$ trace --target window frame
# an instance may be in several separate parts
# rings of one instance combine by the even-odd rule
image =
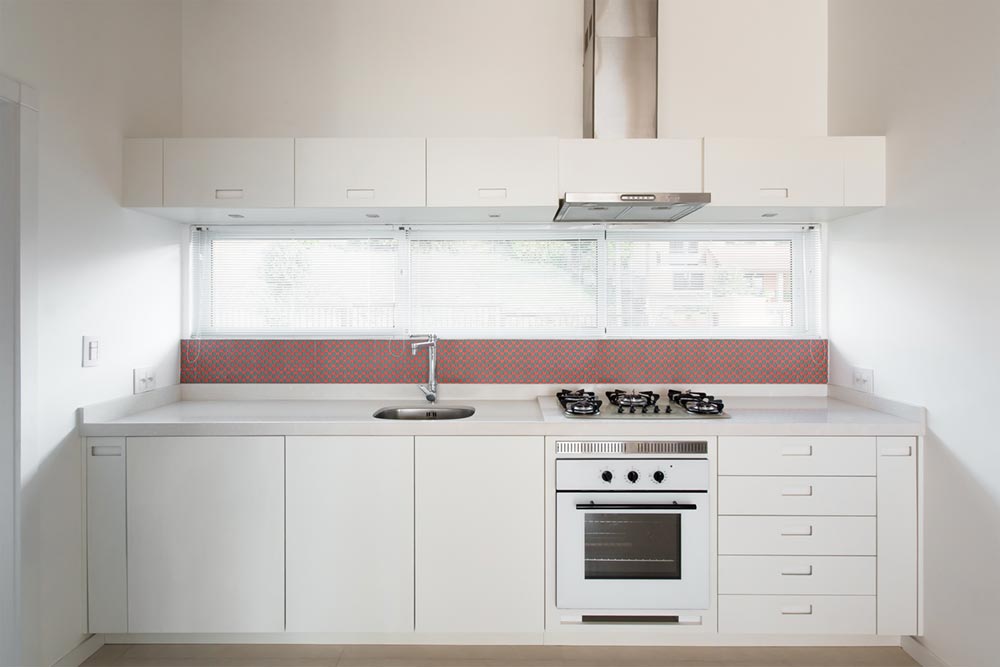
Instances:
[[[681,225],[633,226],[585,225],[569,229],[546,224],[509,226],[497,225],[320,225],[312,224],[273,226],[193,225],[188,228],[184,293],[187,337],[207,340],[260,339],[350,339],[401,338],[418,334],[433,333],[446,338],[507,339],[639,339],[650,338],[693,339],[822,339],[825,335],[826,291],[825,267],[826,247],[825,227],[817,223],[782,223],[769,225]],[[393,239],[397,241],[396,303],[393,328],[319,332],[288,329],[268,333],[204,328],[200,325],[209,320],[211,301],[201,297],[201,286],[211,273],[211,260],[199,261],[196,255],[200,247],[217,238],[358,238]],[[451,240],[456,239],[510,240],[553,239],[595,240],[597,244],[597,326],[571,329],[530,330],[437,329],[433,331],[416,331],[411,324],[410,240]],[[611,240],[632,238],[686,243],[703,240],[790,240],[792,244],[792,314],[801,320],[802,325],[779,333],[767,328],[677,330],[664,327],[624,328],[609,326],[609,284],[608,247]],[[816,252],[811,253],[805,245],[806,234],[815,234]],[[808,299],[810,289],[815,292],[814,299]]]

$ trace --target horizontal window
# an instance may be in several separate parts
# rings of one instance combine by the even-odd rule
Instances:
[[[282,230],[223,227],[197,230],[192,235],[192,334],[197,337],[349,337],[433,333],[455,337],[809,337],[821,334],[820,233],[812,228],[788,227],[759,232],[688,231],[591,229],[579,232],[446,229],[378,232],[329,228]]]

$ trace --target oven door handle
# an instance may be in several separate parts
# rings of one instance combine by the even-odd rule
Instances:
[[[698,510],[697,504],[680,504],[676,503],[666,504],[607,504],[585,503],[580,503],[575,505],[577,510]]]

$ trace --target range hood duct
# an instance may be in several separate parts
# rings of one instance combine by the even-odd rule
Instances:
[[[657,134],[657,33],[658,17],[657,0],[584,0],[584,104],[583,137],[604,139],[635,138],[655,138]]]
[[[584,100],[583,137],[601,139],[645,139],[657,137],[657,55],[658,0],[584,0]],[[711,201],[709,193],[632,192],[564,193],[554,222],[571,222],[659,223],[676,221],[692,213]]]

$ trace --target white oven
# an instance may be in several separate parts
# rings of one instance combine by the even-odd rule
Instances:
[[[710,540],[709,463],[706,458],[636,458],[558,458],[556,464],[556,607],[562,610],[706,610],[710,605]]]

